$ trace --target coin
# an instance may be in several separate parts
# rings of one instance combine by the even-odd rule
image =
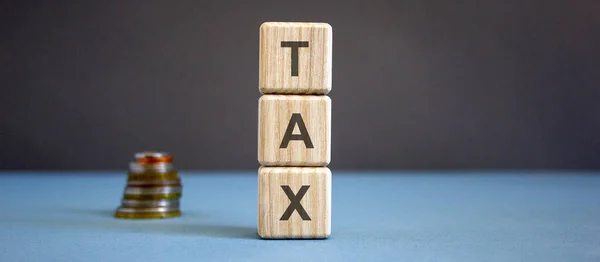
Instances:
[[[175,180],[179,179],[177,172],[168,172],[166,173],[129,173],[128,176],[128,181],[156,181],[171,180]]]
[[[158,152],[146,151],[148,152],[144,152],[136,153],[135,155],[136,161],[141,164],[163,163],[171,163],[172,161],[172,156],[169,154],[165,152]]]
[[[121,207],[117,209],[117,212],[124,213],[146,213],[151,212],[149,213],[158,212],[170,212],[179,211],[179,207],[159,207],[141,208],[137,208]]]
[[[122,207],[133,208],[138,208],[159,207],[179,207],[180,203],[179,200],[139,200],[126,199],[122,200]]]
[[[137,174],[142,173],[164,173],[173,172],[174,168],[172,164],[170,163],[160,163],[146,164],[142,164],[134,162],[129,163],[129,172]]]
[[[128,181],[127,185],[130,186],[140,186],[144,187],[159,186],[181,186],[181,180],[179,179],[176,179],[172,180],[168,180],[148,181],[135,181],[137,180]]]
[[[181,193],[182,191],[182,187],[178,186],[170,187],[172,186],[163,186],[161,187],[126,187],[125,190],[125,194],[130,195],[145,195],[164,194]]]
[[[115,213],[115,217],[119,218],[138,219],[164,218],[179,216],[182,214],[178,207],[176,208],[161,207],[145,208],[135,208],[119,207]]]
[[[138,159],[145,158],[155,158],[166,157],[170,156],[170,154],[166,152],[154,151],[142,151],[144,152],[139,152],[135,154],[134,153],[134,158]]]
[[[117,218],[128,219],[159,219],[176,217],[181,216],[181,211],[166,212],[146,213],[121,213],[117,211],[115,214],[116,219]]]
[[[133,200],[176,200],[180,198],[181,198],[182,194],[180,193],[173,193],[169,194],[157,194],[151,195],[131,194],[125,194],[122,199]]]

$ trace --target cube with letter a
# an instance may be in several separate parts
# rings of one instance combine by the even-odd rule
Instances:
[[[259,102],[258,161],[264,166],[326,166],[330,163],[331,147],[331,100],[328,96],[294,95],[263,95]]]
[[[263,238],[278,239],[320,239],[329,237],[331,233],[331,171],[326,167],[260,167],[259,172],[258,234]]]

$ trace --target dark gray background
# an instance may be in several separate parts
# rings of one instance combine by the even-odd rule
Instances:
[[[600,1],[495,0],[463,1],[424,0],[390,1],[106,1],[4,1],[0,10],[0,169],[123,169],[136,151],[152,149],[173,152],[178,167],[188,169],[257,169],[256,152],[258,81],[258,28],[263,21],[321,21],[330,23],[334,29],[333,80],[333,151],[331,168],[340,169],[599,169],[600,162]]]

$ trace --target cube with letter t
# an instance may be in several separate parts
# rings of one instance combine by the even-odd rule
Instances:
[[[323,95],[329,93],[332,83],[332,27],[326,23],[296,23],[268,22],[261,25],[260,30],[259,71],[259,89],[264,94],[318,94]]]

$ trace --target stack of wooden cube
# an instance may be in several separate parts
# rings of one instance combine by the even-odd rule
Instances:
[[[331,89],[332,75],[332,27],[325,23],[307,23],[267,22],[260,26],[259,88],[263,95],[259,101],[258,160],[262,166],[259,170],[258,207],[258,233],[263,239],[282,238],[286,239],[327,238],[331,233],[331,172],[327,167],[331,157],[331,100],[327,95]]]

